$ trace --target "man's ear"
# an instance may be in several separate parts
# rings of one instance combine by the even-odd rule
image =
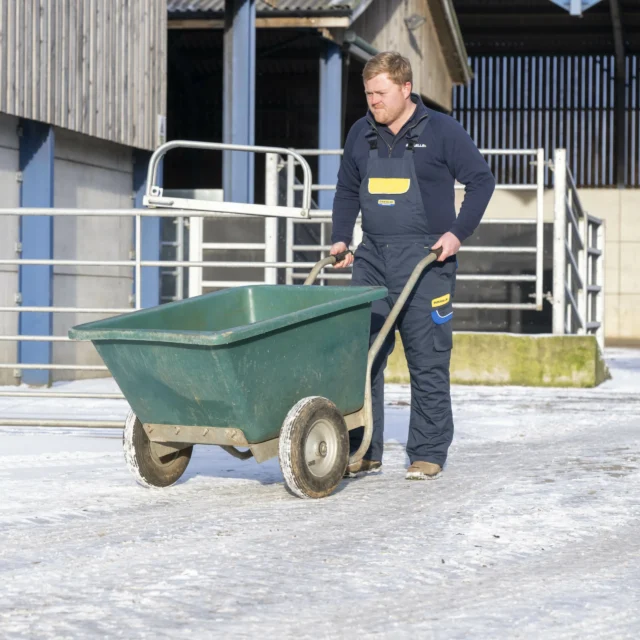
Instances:
[[[406,100],[406,98],[408,98],[411,93],[412,89],[412,83],[408,82],[403,85],[403,94]]]

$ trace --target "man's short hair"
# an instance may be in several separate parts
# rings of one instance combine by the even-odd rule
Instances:
[[[389,51],[380,53],[368,60],[364,67],[363,74],[364,81],[370,80],[376,76],[386,73],[391,81],[399,85],[403,85],[408,82],[413,83],[412,72],[410,61],[398,52]]]

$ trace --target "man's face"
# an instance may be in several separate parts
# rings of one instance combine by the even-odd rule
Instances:
[[[411,90],[411,83],[406,83],[403,85],[399,85],[393,82],[385,72],[376,76],[364,82],[368,105],[376,121],[381,124],[388,125],[392,123],[401,116],[406,106],[406,101],[410,94]]]

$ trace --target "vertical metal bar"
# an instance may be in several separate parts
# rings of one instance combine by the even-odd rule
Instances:
[[[473,113],[473,129],[470,131],[471,119],[467,125],[467,129],[469,133],[478,144],[479,140],[479,126],[481,126],[481,120],[479,125],[478,120],[479,116],[478,107],[478,94],[479,94],[477,82],[474,82],[469,85],[462,88],[463,94],[467,100],[463,103],[467,113]],[[479,76],[479,59],[477,56],[474,60],[474,75],[477,79]],[[468,108],[473,98],[474,108],[473,110]],[[462,114],[464,115],[465,111],[463,110]],[[480,79],[480,83],[484,80]]]
[[[551,155],[554,149],[554,142],[552,138],[550,138],[550,93],[552,80],[550,70],[551,61],[549,56],[546,56],[544,60],[544,81],[543,85],[544,89],[544,146],[548,154]]]
[[[500,103],[501,111],[501,139],[499,142],[501,148],[506,149],[507,141],[508,115],[507,109],[508,75],[507,71],[508,65],[507,57],[501,56],[501,99]],[[500,163],[500,174],[496,176],[496,181],[504,183],[506,174],[507,164],[506,156],[502,155]]]
[[[603,155],[601,132],[600,122],[602,111],[602,104],[600,80],[600,72],[601,68],[599,55],[594,64],[594,155],[594,186],[598,187],[602,185],[600,167],[600,161]]]
[[[362,217],[360,214],[356,220],[354,229],[353,240],[353,246],[357,248],[363,239],[362,221]]]
[[[585,165],[586,157],[586,144],[585,123],[586,101],[585,93],[586,77],[586,66],[585,57],[581,55],[580,62],[580,142],[579,146],[580,168],[579,174],[574,177],[577,183],[583,185],[587,184],[586,179]]]
[[[481,147],[485,148],[488,146],[487,135],[488,126],[487,123],[488,103],[487,98],[488,76],[488,61],[486,56],[481,57],[481,73],[482,83],[479,91],[477,91],[480,110],[480,134],[479,139]],[[470,123],[472,116],[471,103],[467,103],[467,117]]]
[[[623,31],[621,9],[619,0],[609,0],[610,15],[612,24],[615,56],[615,80],[616,90],[615,102],[616,116],[615,120],[616,158],[616,181],[618,188],[623,188],[625,184],[625,152],[626,144],[624,123],[626,114],[625,101],[627,94],[625,78],[625,41]]]
[[[613,105],[614,95],[614,81],[612,73],[613,69],[612,57],[609,55],[608,62],[609,65],[607,74],[608,96],[608,119],[609,145],[607,157],[608,165],[608,185],[611,186],[614,184],[614,143],[615,129],[613,120],[614,116],[614,109]]]
[[[587,215],[583,215],[578,221],[578,227],[580,231],[582,243],[576,247],[579,275],[582,282],[579,288],[577,298],[578,333],[587,334],[588,310],[588,293],[589,277],[588,268],[589,262],[588,249],[591,245],[589,235],[589,224]],[[576,215],[578,215],[579,208],[577,206],[576,211]]]
[[[203,239],[203,217],[190,216],[189,233],[189,262],[203,262],[203,251],[202,247]],[[202,294],[203,267],[189,267],[188,288],[188,296],[191,298]]]
[[[320,223],[320,246],[325,246],[326,242],[326,227],[325,223]],[[320,259],[324,259],[326,256],[326,252],[321,250],[320,255]],[[320,282],[320,286],[325,286],[327,281],[323,278]]]
[[[544,147],[543,124],[543,71],[544,73],[543,57],[539,56],[537,62],[537,72],[536,76],[537,80],[537,95],[536,110],[537,114],[536,123],[536,147],[545,149],[544,150],[546,158],[550,151]],[[548,167],[545,165],[544,174],[545,187],[547,183],[547,175]]]
[[[601,348],[604,348],[605,341],[604,312],[604,260],[606,259],[605,250],[605,229],[604,224],[599,224],[596,230],[596,238],[597,248],[602,252],[600,256],[596,256],[595,275],[596,279],[595,284],[601,287],[601,290],[595,293],[595,321],[601,323],[596,332],[596,338]]]
[[[515,114],[515,122],[516,140],[515,142],[516,148],[521,148],[521,128],[522,106],[522,84],[523,80],[522,73],[522,57],[517,57],[516,74],[516,100],[515,105],[516,109]],[[516,156],[515,160],[516,164],[515,177],[515,183],[519,185],[522,181],[521,176],[522,156]]]
[[[533,93],[532,64],[532,56],[526,58],[526,65],[524,105],[525,112],[523,117],[524,121],[523,148],[533,148],[534,144],[532,139],[533,131],[532,115],[533,111],[532,102]],[[525,157],[525,180],[527,184],[531,184],[535,174],[534,169],[530,162],[528,157]]]
[[[585,186],[594,187],[595,183],[593,172],[594,158],[596,146],[593,134],[593,118],[594,114],[593,101],[593,56],[589,56],[587,63],[587,134],[586,138],[587,146],[587,181]]]
[[[563,119],[564,123],[565,141],[565,147],[567,150],[567,162],[569,167],[572,167],[574,156],[572,149],[573,140],[572,133],[572,125],[574,109],[573,98],[573,93],[571,88],[572,82],[572,61],[569,55],[564,60],[564,66],[566,67],[564,88],[565,98],[565,110]]]
[[[537,310],[542,310],[543,306],[543,284],[544,268],[543,264],[544,252],[544,183],[545,161],[545,151],[542,147],[537,150],[536,179],[536,209],[537,213],[536,230],[536,304]]]
[[[509,86],[508,106],[509,108],[509,140],[508,142],[510,150],[514,148],[514,93],[514,83],[510,81]],[[514,156],[510,155],[508,159],[508,177],[507,184],[513,184],[514,180]],[[509,58],[509,78],[514,78],[515,68],[514,59],[511,55]]]
[[[640,167],[640,158],[638,152],[639,147],[637,138],[638,136],[638,97],[640,84],[638,76],[638,56],[633,56],[633,59],[628,59],[627,68],[627,76],[629,79],[629,88],[627,91],[627,99],[625,113],[625,120],[628,124],[628,130],[629,134],[625,138],[628,142],[628,147],[626,150],[627,164],[629,165],[629,175],[628,182],[629,186],[637,187],[640,186],[640,174],[638,170]]]
[[[559,81],[558,66],[558,57],[553,55],[552,60],[551,87],[551,100],[550,104],[551,116],[551,133],[552,147],[553,149],[561,147],[559,143],[557,122],[558,110],[558,85]]]
[[[293,207],[295,202],[295,193],[293,189],[295,182],[295,166],[293,156],[288,155],[287,158],[287,187],[286,191],[287,197],[287,207]],[[285,261],[292,264],[294,260],[294,255],[293,248],[295,235],[294,220],[291,218],[286,218],[286,225],[285,254]],[[293,267],[287,267],[285,280],[287,284],[293,284]]]
[[[462,125],[468,132],[471,121],[472,102],[473,96],[473,88],[469,87],[465,87],[464,115],[464,121]],[[483,78],[484,82],[487,82],[486,78]]]
[[[635,57],[632,64],[632,59],[627,58],[625,61],[625,84],[629,85],[625,92],[625,102],[624,125],[626,148],[626,152],[628,160],[625,170],[625,180],[631,186],[636,186],[635,167],[635,141],[633,140],[634,130],[635,115],[633,107],[634,106],[635,88],[634,84],[635,79],[633,71],[635,71]]]
[[[142,239],[142,231],[141,216],[138,214],[135,218],[135,280],[134,278],[135,286],[135,309],[142,309],[142,274],[141,265]]]
[[[179,217],[175,219],[176,230],[176,261],[184,261],[184,239],[185,217]],[[178,300],[184,299],[184,267],[181,266],[176,268],[176,276],[175,295]]]
[[[600,58],[599,74],[600,96],[600,147],[601,151],[600,160],[600,184],[603,186],[608,186],[607,179],[607,164],[606,160],[608,152],[607,131],[607,110],[608,106],[607,95],[606,75],[607,63],[607,56],[603,55]]]
[[[558,62],[556,76],[557,93],[556,116],[558,124],[557,133],[556,146],[567,149],[567,143],[565,137],[564,124],[564,120],[566,93],[564,84],[565,80],[565,61],[564,57],[559,57]]]
[[[554,209],[553,292],[553,312],[552,323],[553,333],[559,335],[565,334],[566,328],[566,297],[565,293],[566,271],[566,252],[565,248],[567,220],[566,215],[566,193],[567,189],[566,160],[566,149],[556,149],[554,155]]]
[[[265,204],[268,206],[278,206],[278,173],[279,155],[268,152],[265,159]],[[278,221],[276,217],[265,218],[265,262],[277,262],[278,237]],[[265,267],[264,276],[264,280],[266,284],[277,284],[278,278],[277,268],[273,267]]]

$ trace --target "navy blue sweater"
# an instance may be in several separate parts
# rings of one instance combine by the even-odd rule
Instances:
[[[426,114],[427,123],[418,141],[427,147],[417,146],[414,150],[414,161],[425,212],[423,227],[415,230],[416,234],[442,234],[450,230],[462,242],[472,234],[480,222],[494,190],[495,180],[486,162],[470,137],[459,123],[449,116],[426,107],[415,93],[411,97],[417,105],[413,115],[396,136],[384,125],[376,124],[377,129],[389,145],[393,145],[392,157],[402,157],[407,144],[402,140],[412,123]],[[333,221],[332,242],[351,242],[354,224],[360,210],[359,193],[361,181],[366,177],[369,148],[365,135],[371,128],[367,120],[374,121],[369,111],[366,116],[357,121],[350,130],[345,144],[333,207]],[[465,197],[456,219],[454,199],[454,185],[455,179],[465,186]],[[389,147],[380,139],[378,149],[379,155],[388,157]]]

